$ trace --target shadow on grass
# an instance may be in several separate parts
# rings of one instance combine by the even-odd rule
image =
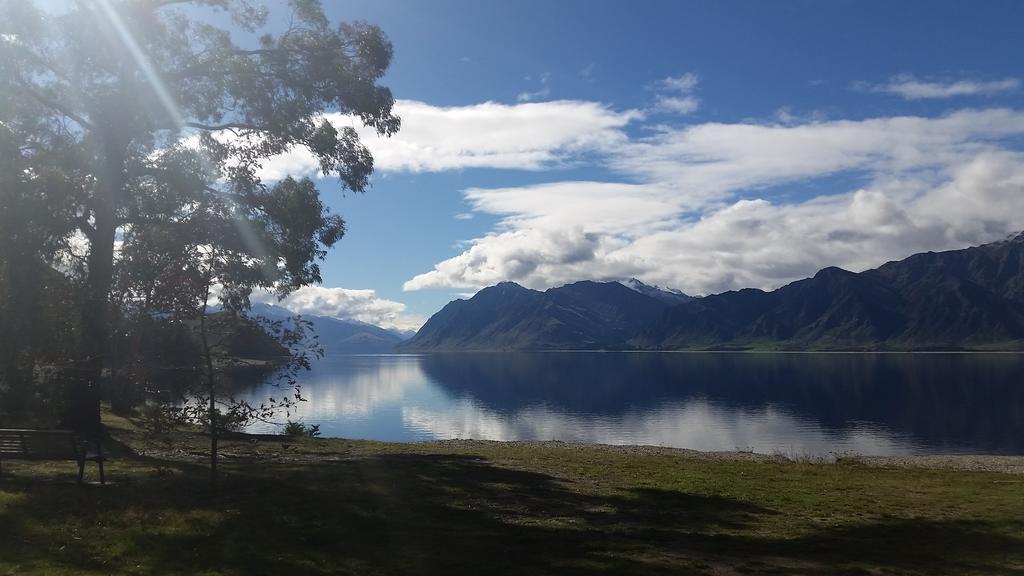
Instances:
[[[103,489],[78,489],[15,477],[0,481],[0,494],[16,495],[0,502],[0,561],[27,571],[60,568],[68,571],[164,573],[193,573],[211,569],[226,574],[592,574],[699,573],[717,571],[764,573],[864,573],[873,568],[925,573],[996,572],[1006,569],[1000,563],[1020,541],[994,534],[988,525],[961,521],[939,522],[884,521],[824,530],[796,539],[777,538],[757,530],[757,525],[779,513],[737,500],[654,489],[636,489],[597,494],[544,474],[506,469],[479,458],[447,455],[384,455],[308,466],[227,465],[219,496],[208,491],[204,467],[172,463],[179,473],[165,478],[131,477]]]

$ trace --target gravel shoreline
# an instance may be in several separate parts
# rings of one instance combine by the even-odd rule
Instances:
[[[822,465],[833,465],[837,463],[855,463],[876,468],[903,468],[994,472],[1018,475],[1024,475],[1024,456],[969,454],[932,455],[870,456],[855,454],[830,454],[822,456],[783,453],[767,454],[748,451],[708,451],[647,445],[614,445],[578,442],[550,441],[502,441],[457,439],[408,442],[383,442],[343,438],[291,439],[282,436],[236,433],[222,439],[221,456],[228,460],[235,459],[246,460],[250,459],[313,464],[318,461],[334,461],[357,458],[366,453],[366,448],[358,447],[361,443],[373,451],[372,445],[388,445],[391,451],[400,446],[408,446],[415,452],[471,451],[475,449],[602,451],[631,455],[665,455],[701,460],[727,460],[772,463],[798,463]],[[174,460],[201,461],[208,457],[205,446],[200,444],[169,449],[150,448],[138,450],[140,454],[150,457]],[[301,444],[313,441],[319,448],[310,451],[302,450]],[[1008,481],[1024,483],[1024,479]]]
[[[1024,456],[1008,456],[964,454],[960,455],[927,455],[905,456],[860,456],[853,459],[867,465],[879,467],[912,468],[921,468],[968,471],[978,471],[999,472],[1011,474],[1024,474]]]
[[[1024,456],[1015,456],[971,454],[878,456],[867,456],[852,454],[792,457],[784,454],[764,454],[746,451],[716,451],[708,452],[688,449],[640,445],[615,445],[550,441],[496,441],[474,440],[436,440],[413,443],[425,446],[442,446],[465,449],[475,446],[505,446],[511,448],[538,448],[576,450],[602,450],[619,453],[645,455],[676,455],[699,459],[720,460],[736,460],[770,462],[797,462],[818,463],[855,462],[874,467],[885,468],[917,468],[968,471],[982,471],[1024,475]]]

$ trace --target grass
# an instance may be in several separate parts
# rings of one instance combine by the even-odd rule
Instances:
[[[1010,474],[871,468],[859,464],[787,462],[780,459],[708,459],[663,453],[647,454],[555,444],[529,445],[466,442],[406,444],[335,440],[238,439],[224,443],[223,481],[217,493],[210,490],[202,460],[203,437],[184,433],[177,438],[182,450],[157,457],[137,454],[144,441],[127,421],[110,420],[117,456],[109,468],[110,486],[74,486],[74,463],[5,463],[0,485],[0,574],[529,574],[1000,574],[1024,574],[1024,478]]]

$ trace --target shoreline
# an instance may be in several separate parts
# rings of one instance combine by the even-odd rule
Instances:
[[[999,472],[1011,474],[1024,474],[1024,455],[968,454],[875,455],[845,454],[831,453],[823,456],[809,455],[799,455],[793,456],[782,453],[767,454],[758,452],[737,450],[727,451],[703,451],[691,449],[646,445],[617,445],[581,442],[547,441],[504,441],[455,439],[411,442],[401,444],[463,448],[498,446],[513,448],[531,448],[605,451],[625,454],[648,455],[672,455],[701,460],[723,460],[761,462],[822,464],[857,463],[872,467],[887,468],[904,468]],[[362,440],[344,440],[350,442],[359,442]]]
[[[433,354],[502,354],[506,353],[557,354],[574,353],[627,354],[631,353],[654,354],[794,354],[876,355],[1024,355],[1024,349],[952,349],[948,350],[936,349],[907,350],[891,349],[885,350],[863,349],[812,350],[755,348],[741,349],[667,349],[663,350],[647,349],[458,349],[402,350],[380,353],[342,353],[334,354],[324,357],[353,356],[421,356]]]
[[[385,441],[365,439],[333,438],[296,438],[270,434],[235,433],[223,439],[241,443],[226,449],[228,458],[280,458],[311,463],[341,459],[368,450],[383,447],[396,451],[472,451],[478,449],[493,449],[533,451],[537,452],[563,450],[578,452],[605,452],[623,455],[646,456],[673,456],[692,460],[733,461],[756,463],[830,465],[858,464],[875,468],[989,472],[1024,475],[1024,455],[974,454],[865,455],[853,453],[830,453],[825,455],[776,453],[764,453],[740,450],[710,451],[650,445],[622,445],[552,440],[497,440],[447,439],[408,441]],[[262,450],[252,451],[254,447],[278,442],[291,445],[315,448],[312,452],[288,450],[288,456]]]

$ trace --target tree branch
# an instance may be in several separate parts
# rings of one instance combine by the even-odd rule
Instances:
[[[84,128],[91,130],[95,129],[94,125],[83,117],[67,109],[60,103],[45,96],[37,91],[29,84],[20,79],[16,82],[33,97],[39,102],[79,124]]]
[[[212,125],[193,122],[184,122],[183,126],[206,131],[216,131],[233,129],[259,131],[266,131],[266,129],[262,127],[247,123],[233,122],[216,125]]]

